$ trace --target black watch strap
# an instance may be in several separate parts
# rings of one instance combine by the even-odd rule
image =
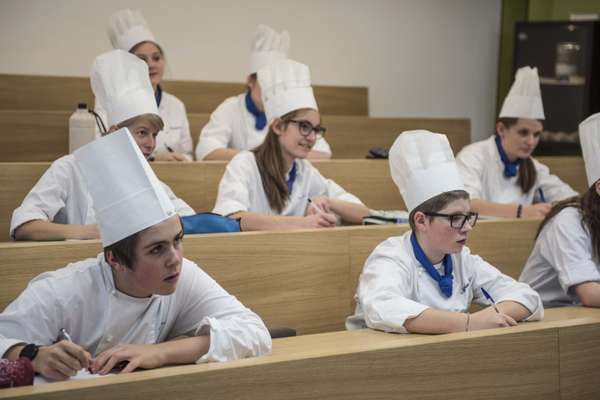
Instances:
[[[19,354],[19,357],[23,357],[27,358],[32,361],[34,360],[38,353],[39,348],[40,346],[31,343],[24,346]]]

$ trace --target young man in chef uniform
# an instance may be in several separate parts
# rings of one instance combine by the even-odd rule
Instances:
[[[502,273],[465,247],[468,233],[476,223],[478,215],[471,211],[468,194],[465,190],[446,136],[426,131],[409,131],[401,134],[392,145],[389,158],[391,174],[408,208],[411,230],[400,237],[392,237],[380,244],[366,260],[355,297],[357,303],[355,314],[346,320],[347,329],[371,328],[396,333],[426,333],[437,334],[512,326],[523,320],[537,320],[543,318],[543,308],[539,295],[527,285],[516,281]],[[491,300],[485,297],[484,289],[498,305],[471,314],[467,312],[472,302],[489,306]]]
[[[230,295],[192,261],[183,258],[183,232],[181,222],[172,203],[126,127],[76,150],[74,157],[92,197],[104,249],[97,257],[73,263],[59,270],[42,274],[32,280],[23,293],[0,314],[0,356],[13,360],[23,356],[30,359],[36,372],[51,379],[67,379],[83,368],[89,368],[92,373],[106,374],[116,366],[125,364],[123,372],[131,372],[137,368],[150,369],[166,365],[230,360],[267,354],[271,347],[271,338],[261,319]]]

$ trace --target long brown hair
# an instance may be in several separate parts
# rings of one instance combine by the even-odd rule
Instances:
[[[537,177],[537,172],[531,156],[525,159],[521,159],[520,162],[518,173],[517,183],[520,187],[523,193],[528,193],[533,187],[536,181]],[[514,125],[518,122],[518,118],[512,118],[504,117],[499,119],[496,121],[501,123],[508,129]]]
[[[568,207],[573,207],[579,209],[581,213],[581,223],[584,228],[587,227],[590,233],[593,253],[596,262],[600,262],[600,197],[596,190],[596,184],[594,184],[582,195],[572,197],[556,203],[541,223],[536,236],[537,238],[546,224],[561,211]]]
[[[271,124],[264,142],[253,150],[262,181],[263,187],[271,208],[279,213],[281,213],[289,197],[287,182],[285,177],[286,171],[281,147],[279,141],[279,137],[273,129],[273,124]],[[282,124],[282,129],[286,128],[290,120],[295,118],[300,110],[296,110],[287,114],[283,115],[278,123]]]

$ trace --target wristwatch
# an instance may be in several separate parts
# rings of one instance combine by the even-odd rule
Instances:
[[[27,358],[31,361],[33,361],[37,355],[40,346],[31,343],[26,345],[22,348],[22,349],[19,354],[19,357],[23,357]]]

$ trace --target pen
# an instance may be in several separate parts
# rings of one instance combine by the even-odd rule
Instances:
[[[59,331],[56,342],[61,342],[59,341],[65,340],[71,342],[73,342],[69,334],[66,329],[62,328]]]
[[[168,151],[172,153],[173,152],[175,151],[169,146],[165,143],[165,146]]]
[[[539,191],[539,195],[540,201],[541,203],[545,203],[546,202],[544,194],[542,188],[539,188],[538,191]]]
[[[500,311],[499,311],[495,302],[489,293],[483,288],[481,288],[482,291],[484,295],[491,303],[495,311],[499,314],[500,314]]]

